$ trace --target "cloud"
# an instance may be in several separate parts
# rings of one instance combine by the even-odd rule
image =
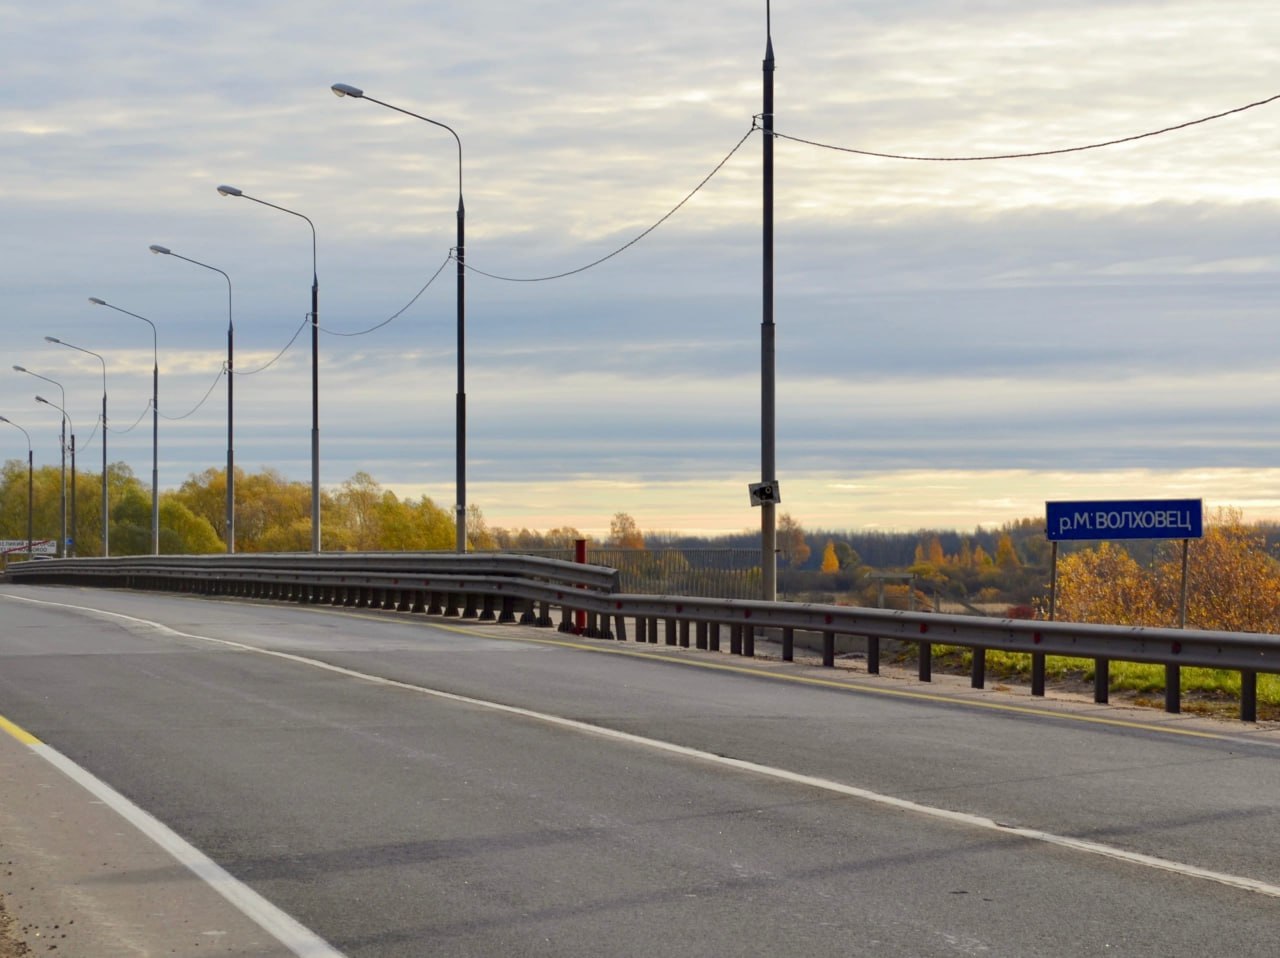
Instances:
[[[149,466],[149,429],[123,430],[148,408],[149,331],[86,303],[96,295],[158,324],[162,412],[189,418],[161,422],[164,484],[223,462],[227,292],[220,276],[146,250],[158,242],[231,276],[237,369],[245,373],[275,357],[307,318],[312,270],[309,230],[295,217],[214,193],[220,182],[306,215],[316,224],[321,326],[352,333],[400,316],[362,337],[320,336],[322,481],[333,486],[363,468],[391,487],[453,497],[457,145],[444,129],[327,91],[336,80],[454,127],[461,139],[469,266],[522,280],[572,271],[616,252],[656,224],[748,135],[718,174],[652,233],[591,269],[553,281],[517,283],[466,274],[469,482],[494,522],[630,508],[657,528],[755,522],[740,488],[760,470],[761,133],[748,133],[760,108],[764,5],[606,0],[593,6],[487,0],[438,7],[384,0],[361,7],[287,0],[186,7],[141,0],[120,10],[66,1],[8,11],[1,45],[12,95],[0,103],[3,330],[7,357],[63,382],[82,437],[96,419],[97,370],[42,343],[51,334],[102,352],[109,364],[114,450],[141,471]],[[1183,483],[1194,469],[1261,469],[1269,465],[1270,343],[1280,264],[1273,250],[1275,105],[1109,150],[1004,163],[904,163],[776,141],[776,292],[779,472],[794,512],[815,521],[869,511],[823,492],[825,476],[908,487],[930,473],[996,477],[971,494],[920,487],[913,508],[932,516],[1004,514],[1006,475],[1018,470],[1143,471],[1143,482]],[[857,5],[823,2],[774,9],[778,131],[857,149],[948,155],[1077,145],[1179,123],[1265,97],[1280,11],[1258,0],[1087,3],[925,0]],[[310,343],[306,331],[268,371],[236,379],[236,462],[309,475]],[[0,376],[0,409],[39,418],[28,377]],[[38,456],[56,455],[56,415],[40,422]],[[1261,486],[1234,485],[1229,493],[1265,503]]]

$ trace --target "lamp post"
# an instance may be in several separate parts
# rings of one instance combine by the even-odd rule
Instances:
[[[312,232],[313,283],[311,289],[311,324],[312,346],[311,356],[312,412],[311,448],[311,548],[312,553],[319,553],[321,548],[320,482],[319,477],[319,400],[318,377],[318,275],[316,261],[316,234],[314,223],[302,213],[254,197],[233,186],[219,185],[216,192],[224,196],[241,197],[262,205],[296,216],[306,221]]]
[[[33,453],[29,433],[22,427],[4,416],[0,416],[0,422],[6,423],[22,431],[27,440],[28,448],[28,503],[27,514],[28,522],[28,559],[33,559]]]
[[[89,301],[94,304],[101,305],[143,321],[151,326],[153,334],[153,394],[151,404],[153,412],[153,461],[151,490],[152,496],[152,533],[153,555],[160,555],[158,492],[158,336],[155,323],[147,318],[115,306],[97,297],[90,297]]]
[[[63,407],[37,395],[36,401],[50,406],[60,412],[63,422],[63,432],[65,436],[68,425],[70,426],[71,484],[70,515],[71,536],[70,541],[70,555],[74,557],[77,538],[75,445],[74,425]],[[65,532],[65,511],[64,514],[64,537],[63,552],[65,558],[67,543]]]
[[[761,466],[761,481],[771,485],[776,494],[776,424],[774,288],[774,90],[775,59],[772,45],[770,6],[766,3],[766,50],[763,66],[762,140],[763,144],[763,231],[761,355],[762,370],[761,409],[762,449]],[[776,601],[777,549],[776,496],[762,504],[762,598],[766,601]]]
[[[103,378],[103,391],[101,421],[102,429],[103,464],[102,469],[102,516],[103,556],[109,556],[109,504],[107,462],[107,387],[105,359],[99,354],[89,350],[46,335],[45,340],[51,343],[65,346],[96,357],[102,366]]]
[[[446,124],[368,96],[359,88],[343,83],[335,83],[330,87],[336,96],[364,99],[405,115],[424,121],[448,131],[457,142],[458,158],[458,193],[456,257],[457,269],[456,294],[457,326],[457,350],[456,437],[456,552],[466,553],[466,452],[465,339],[465,212],[462,187],[462,146],[458,134]]]
[[[58,555],[65,558],[67,554],[67,477],[66,472],[67,460],[67,425],[65,417],[62,421],[60,438],[61,458],[61,488],[60,515],[61,537],[58,548]],[[12,366],[15,371],[28,374],[52,384],[59,388],[63,406],[65,406],[65,391],[60,383],[47,377],[35,373],[19,365]]]
[[[227,386],[227,453],[226,476],[226,537],[228,555],[235,552],[234,487],[235,483],[233,441],[233,342],[234,336],[232,312],[232,286],[228,275],[220,269],[173,252],[169,248],[153,243],[149,248],[153,253],[170,256],[221,274],[226,282],[228,294],[227,360],[226,364]]]

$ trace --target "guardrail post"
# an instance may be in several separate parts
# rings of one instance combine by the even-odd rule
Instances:
[[[835,661],[835,632],[825,631],[822,635],[822,663],[824,667],[834,667]]]
[[[586,564],[587,560],[587,540],[580,538],[574,540],[574,559],[575,563]],[[586,613],[580,610],[576,614],[576,623],[578,634],[582,634],[587,630]]]
[[[514,597],[508,596],[502,598],[501,610],[498,621],[501,624],[513,623],[516,618],[514,608]]]
[[[1095,661],[1094,690],[1094,700],[1096,704],[1107,704],[1109,700],[1109,660],[1098,657]]]
[[[1241,671],[1241,698],[1240,715],[1241,721],[1252,723],[1256,721],[1257,683],[1257,673],[1252,671]]]
[[[664,623],[664,635],[665,645],[674,647],[678,645],[678,640],[676,622],[671,619],[666,619]]]
[[[680,647],[686,649],[690,647],[690,624],[688,620],[681,620],[678,624],[679,633],[678,634],[678,642]]]
[[[709,626],[707,622],[703,621],[698,621],[695,627],[695,645],[697,650],[708,650],[708,636]]]
[[[794,627],[785,627],[782,632],[782,661],[790,662],[794,660]]]
[[[918,642],[918,679],[922,682],[931,682],[931,666],[932,646],[930,642],[924,641]]]
[[[647,620],[647,638],[648,644],[658,644],[658,621],[657,617],[649,617]]]
[[[648,620],[641,616],[637,616],[635,620],[636,632],[636,637],[635,641],[638,643],[647,643],[647,630]]]
[[[742,626],[736,623],[730,626],[730,654],[735,655],[741,655],[742,651]]]
[[[1031,653],[1031,687],[1030,694],[1034,696],[1043,697],[1045,693],[1046,663],[1046,657],[1044,653]]]
[[[879,674],[880,670],[880,638],[877,636],[866,636],[867,652],[867,668],[868,674]]]
[[[985,684],[985,672],[986,648],[975,648],[972,650],[971,665],[971,687],[975,689],[983,689]]]
[[[615,632],[617,640],[623,642],[627,641],[627,633],[625,623],[625,618],[620,612],[614,616],[615,626]]]
[[[1180,714],[1180,666],[1173,664],[1165,664],[1165,711],[1170,714]]]
[[[755,628],[751,625],[743,625],[743,656],[750,658],[755,656]]]

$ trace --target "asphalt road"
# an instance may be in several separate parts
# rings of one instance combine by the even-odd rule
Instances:
[[[100,778],[343,954],[354,956],[1084,956],[1275,955],[1280,947],[1280,732],[989,693],[977,694],[687,650],[579,639],[544,630],[326,609],[70,589],[0,586],[0,714]]]

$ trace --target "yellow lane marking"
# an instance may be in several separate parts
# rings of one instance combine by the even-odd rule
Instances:
[[[0,729],[7,733],[12,737],[22,744],[34,746],[42,744],[40,740],[19,726],[0,715]]]

